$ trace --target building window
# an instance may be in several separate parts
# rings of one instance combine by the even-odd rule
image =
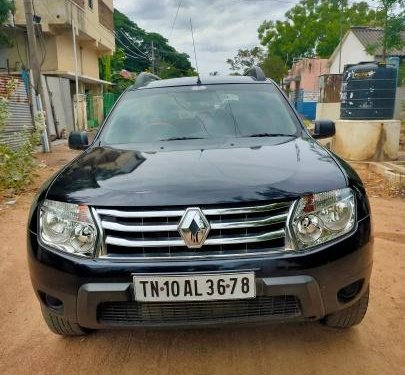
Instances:
[[[94,3],[93,5],[93,0],[88,0],[88,4],[89,8],[93,9]]]

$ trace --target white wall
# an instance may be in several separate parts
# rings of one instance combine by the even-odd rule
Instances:
[[[405,87],[398,87],[396,93],[396,99],[394,115],[394,119],[405,121]]]
[[[348,64],[356,64],[360,62],[369,61],[374,61],[374,56],[370,55],[366,52],[364,47],[351,30],[347,37],[343,42],[342,49],[341,70],[339,73],[339,51],[337,48],[337,53],[332,57],[330,69],[330,74],[337,74],[342,73],[345,65]]]
[[[329,120],[336,121],[341,118],[340,117],[340,111],[341,103],[319,103],[318,101],[316,109],[316,119],[318,120],[322,120],[326,119]]]

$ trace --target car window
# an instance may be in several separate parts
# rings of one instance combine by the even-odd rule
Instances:
[[[127,92],[115,108],[102,132],[103,143],[110,144],[152,142],[176,139],[193,138],[246,137],[259,134],[277,134],[296,135],[298,127],[298,122],[285,100],[274,86],[270,84],[230,84],[220,85],[170,87],[136,90]]]

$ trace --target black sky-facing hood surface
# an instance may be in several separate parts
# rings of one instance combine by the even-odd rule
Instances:
[[[49,188],[47,195],[48,199],[99,206],[109,206],[122,207],[141,206],[145,207],[183,205],[189,206],[215,204],[292,199],[307,193],[327,191],[347,186],[346,178],[340,168],[328,152],[311,139],[284,137],[282,141],[278,139],[263,141],[257,146],[257,140],[253,140],[249,146],[244,142],[204,148],[198,144],[191,148],[189,141],[176,143],[182,146],[163,149],[159,147],[152,151],[131,150],[106,147],[94,147],[88,150],[66,167],[58,176]],[[181,147],[187,143],[188,147]]]

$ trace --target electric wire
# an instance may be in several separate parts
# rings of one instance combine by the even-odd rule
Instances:
[[[190,28],[192,37],[194,53],[195,60],[196,66],[196,70],[199,75],[199,71],[197,57],[196,51],[194,38],[194,34],[193,30],[192,21],[190,17]]]
[[[148,58],[150,57],[147,55],[136,46],[134,41],[130,39],[126,33],[127,32],[124,32],[122,28],[118,30],[120,31],[120,33],[127,39],[130,44],[131,42],[131,46],[133,47],[141,54]]]
[[[180,8],[182,4],[183,0],[179,0],[178,6],[176,11],[175,16],[172,23],[171,28],[170,35],[169,33],[169,38],[171,37],[173,32],[174,28],[179,12]]]
[[[117,41],[128,51],[134,56],[135,56],[139,59],[143,59],[149,61],[151,61],[149,57],[146,57],[138,54],[129,48],[128,45],[121,40],[115,32],[114,34],[115,36]]]

